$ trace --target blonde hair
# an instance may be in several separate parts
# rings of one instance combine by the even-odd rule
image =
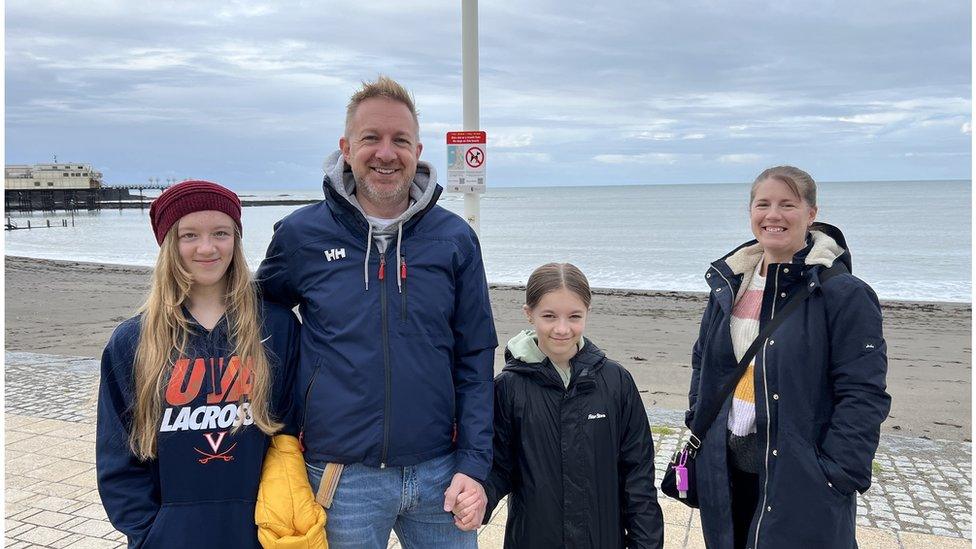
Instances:
[[[183,266],[179,257],[178,221],[168,232],[162,244],[153,273],[149,295],[138,311],[142,314],[139,340],[134,361],[134,401],[129,443],[131,450],[141,460],[153,459],[157,454],[157,436],[164,404],[163,395],[176,361],[184,356],[192,327],[182,309],[193,283],[191,275]],[[242,365],[240,382],[244,382],[244,377],[250,371],[249,413],[256,427],[269,436],[283,427],[271,415],[269,409],[271,374],[269,363],[262,344],[257,293],[245,259],[239,231],[235,230],[233,257],[226,273],[226,316],[229,326],[229,340]],[[245,411],[240,408],[246,396],[242,395],[238,402],[239,416],[231,432],[240,429]]]
[[[348,140],[353,116],[361,103],[368,99],[379,97],[402,103],[408,108],[413,118],[419,138],[419,120],[412,95],[400,84],[396,80],[380,74],[375,82],[362,81],[362,87],[352,95],[347,106],[345,126],[345,136]]]
[[[750,195],[750,205],[754,201],[756,189],[760,183],[768,179],[772,179],[785,183],[794,195],[807,203],[810,207],[816,207],[817,197],[816,182],[807,172],[793,166],[784,165],[769,168],[760,173],[752,184]]]

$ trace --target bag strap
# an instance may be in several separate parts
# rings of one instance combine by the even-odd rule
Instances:
[[[709,407],[696,412],[691,429],[689,444],[696,452],[700,447],[702,438],[716,418],[728,395],[732,393],[753,358],[768,338],[785,320],[794,311],[812,294],[815,288],[812,283],[805,286],[805,290],[794,294],[787,303],[768,321],[763,329],[747,350],[737,365],[734,373],[722,388],[720,392],[721,398],[713,400]],[[820,277],[821,285],[834,276],[849,272],[846,265],[836,260],[831,267],[821,272]]]

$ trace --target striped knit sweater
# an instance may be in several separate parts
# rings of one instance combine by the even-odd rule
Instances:
[[[753,359],[740,379],[733,394],[732,406],[728,419],[728,442],[732,463],[738,470],[753,473],[758,473],[760,462],[759,458],[756,425],[754,374],[755,359]],[[760,276],[762,261],[759,261],[745,291],[740,291],[733,309],[730,324],[734,355],[739,361],[759,334],[759,320],[765,282],[765,277]]]

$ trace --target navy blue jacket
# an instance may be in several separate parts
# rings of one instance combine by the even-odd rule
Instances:
[[[233,435],[230,431],[238,410],[238,395],[250,391],[239,361],[228,344],[226,319],[222,319],[209,333],[196,323],[185,357],[177,361],[165,388],[164,409],[157,441],[157,458],[144,462],[135,458],[128,445],[133,409],[133,361],[139,338],[140,316],[124,321],[114,332],[102,356],[97,418],[96,466],[99,495],[112,526],[127,536],[129,548],[205,547],[234,549],[259,548],[254,511],[263,460],[270,440],[245,417],[243,428]],[[271,412],[278,421],[289,422],[291,387],[297,355],[298,323],[292,311],[265,303],[263,335],[272,373]]]
[[[807,247],[796,254],[792,263],[768,265],[760,318],[760,330],[790,297],[812,285],[814,292],[767,340],[756,355],[754,376],[757,430],[761,458],[759,502],[751,525],[748,546],[753,549],[800,548],[855,548],[855,492],[865,492],[871,484],[872,462],[879,440],[880,426],[891,407],[886,388],[887,359],[879,300],[867,284],[850,274],[839,274],[821,284],[820,273],[836,261],[844,262],[850,271],[851,258],[840,230],[821,223],[813,225]],[[686,423],[690,425],[696,409],[714,401],[736,367],[729,327],[732,307],[745,273],[754,269],[761,251],[754,239],[714,262],[705,277],[712,290],[693,352],[693,370]],[[729,549],[733,547],[726,432],[731,397],[727,396],[721,412],[707,432],[697,462],[697,481],[704,538],[710,548]]]
[[[363,213],[326,177],[326,200],[297,210],[276,224],[272,241],[257,274],[265,298],[298,308],[302,318],[300,367],[295,397],[307,462],[362,463],[369,466],[407,466],[457,451],[456,470],[478,480],[485,480],[491,463],[492,428],[493,354],[497,344],[479,242],[473,230],[460,217],[434,204],[442,188],[430,189],[430,201],[403,224],[400,247],[394,241],[380,254]]]

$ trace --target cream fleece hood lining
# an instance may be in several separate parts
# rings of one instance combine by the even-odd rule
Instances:
[[[734,274],[743,276],[736,298],[736,302],[748,287],[759,263],[762,259],[763,253],[762,247],[758,242],[737,251],[724,260]],[[834,263],[845,251],[833,238],[822,232],[815,230],[810,230],[813,245],[804,262],[805,265],[822,265],[827,268],[831,267]]]

